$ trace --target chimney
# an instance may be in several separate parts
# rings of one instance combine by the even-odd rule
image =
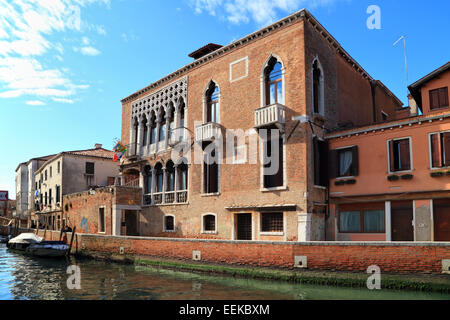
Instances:
[[[411,94],[408,94],[409,105],[410,109],[410,115],[413,116],[417,116],[418,114],[418,106],[415,100],[412,96]]]
[[[222,48],[222,45],[215,44],[213,43],[209,43],[201,48],[189,54],[189,57],[194,58],[195,60],[199,59],[204,56],[219,49],[220,48]]]
[[[95,144],[95,149],[99,149],[102,148],[102,144]]]

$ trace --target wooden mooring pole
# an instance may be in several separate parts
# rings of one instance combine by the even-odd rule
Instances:
[[[74,226],[72,233],[70,244],[69,248],[66,254],[66,255],[70,255],[73,242],[74,237],[76,232],[76,226]]]

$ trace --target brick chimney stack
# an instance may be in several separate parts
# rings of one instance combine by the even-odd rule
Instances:
[[[95,144],[95,149],[99,149],[102,148],[102,144]]]

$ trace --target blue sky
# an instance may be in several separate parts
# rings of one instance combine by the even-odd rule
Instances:
[[[410,83],[449,61],[450,45],[448,39],[450,2],[446,0],[427,1],[375,0],[177,0],[166,1],[144,0],[0,0],[0,96],[2,156],[0,163],[0,190],[9,190],[13,199],[15,191],[14,172],[18,164],[31,158],[64,151],[90,148],[100,142],[107,148],[112,148],[114,139],[120,137],[121,119],[121,99],[193,60],[186,55],[207,43],[212,42],[225,45],[302,8],[307,8],[358,62],[375,78],[380,80],[406,103],[406,93],[403,46],[391,46],[402,34],[407,34],[408,66]],[[369,30],[365,24],[369,16],[366,12],[369,5],[378,5],[381,10],[381,29]]]

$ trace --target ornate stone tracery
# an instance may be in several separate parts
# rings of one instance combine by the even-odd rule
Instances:
[[[164,87],[159,90],[132,103],[130,134],[130,148],[138,155],[148,155],[168,148],[168,138],[170,135],[170,130],[179,125],[181,112],[186,118],[187,108],[187,93],[188,77],[186,76]],[[154,132],[151,128],[156,127],[156,139],[150,137]],[[156,145],[151,144],[151,141],[156,141]],[[169,124],[172,123],[172,128]]]

